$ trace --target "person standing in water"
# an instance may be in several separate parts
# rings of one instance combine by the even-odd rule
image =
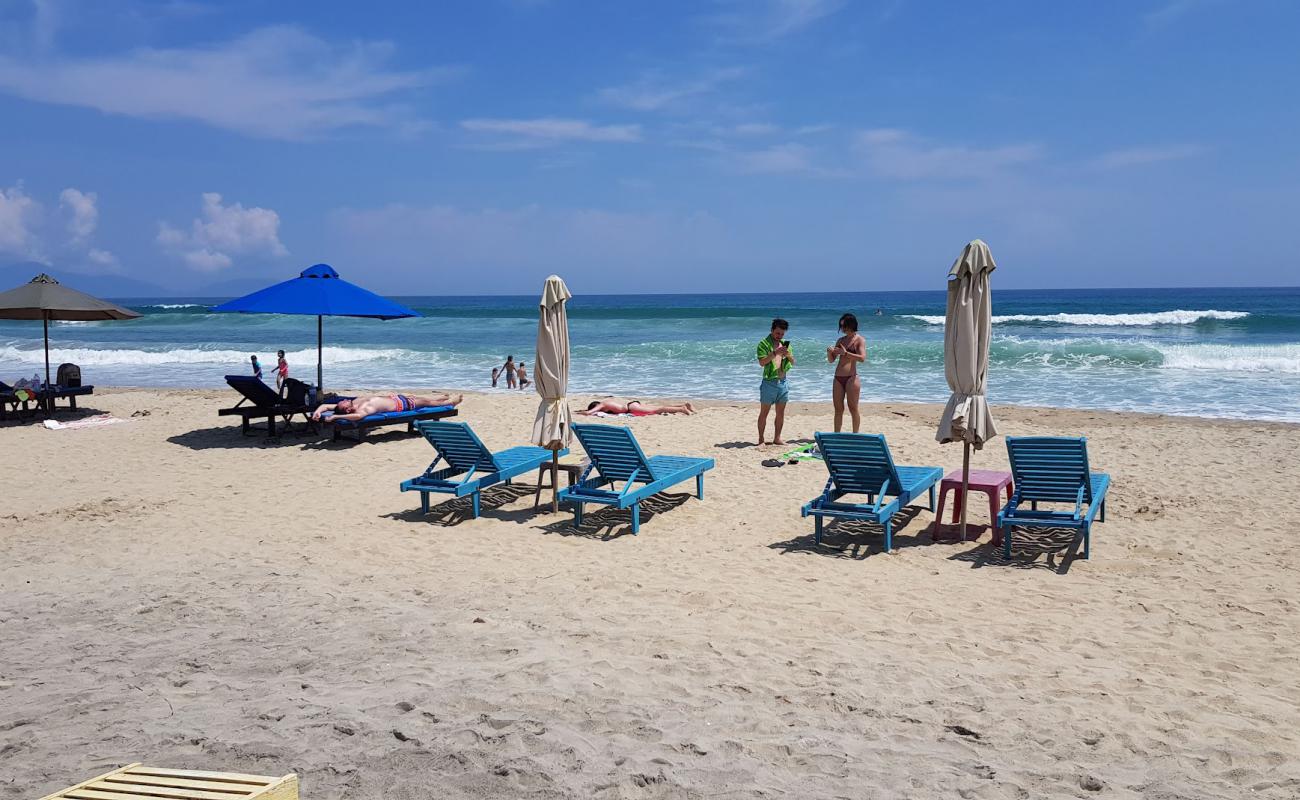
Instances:
[[[827,362],[836,364],[833,387],[834,429],[837,433],[841,431],[846,402],[850,413],[854,433],[859,432],[860,426],[859,400],[860,396],[860,382],[856,366],[866,360],[866,346],[864,338],[858,333],[858,321],[853,313],[845,313],[839,320],[840,337],[835,344],[827,348]]]
[[[283,350],[277,350],[276,384],[277,392],[283,394],[284,389],[284,385],[289,376],[289,367]]]

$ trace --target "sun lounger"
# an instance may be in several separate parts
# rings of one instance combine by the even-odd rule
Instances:
[[[55,410],[59,400],[67,400],[69,409],[77,410],[77,397],[93,394],[94,385],[84,385],[75,387],[54,386],[50,391],[42,393],[48,398],[50,410]]]
[[[347,431],[353,432],[357,441],[361,441],[367,431],[373,428],[399,424],[406,424],[408,433],[416,433],[416,424],[422,421],[434,421],[457,415],[459,411],[453,406],[434,406],[406,411],[395,411],[372,414],[357,420],[324,418],[332,427],[333,432],[332,439],[336,441],[342,438]],[[339,396],[335,400],[350,399],[354,398]]]
[[[801,509],[801,516],[813,516],[815,520],[815,543],[821,545],[823,517],[857,519],[883,525],[885,537],[885,552],[892,551],[892,516],[928,490],[930,511],[936,508],[936,487],[943,477],[943,470],[938,467],[895,466],[884,435],[852,433],[815,433],[817,444],[830,475],[822,495],[806,504]],[[841,502],[846,495],[865,495],[867,503]]]
[[[19,416],[28,416],[36,410],[30,407],[32,403],[36,403],[38,408],[48,404],[49,410],[55,410],[58,400],[66,398],[70,410],[77,410],[77,397],[92,394],[94,387],[89,385],[76,387],[53,386],[52,389],[35,392],[38,397],[21,401],[13,388],[0,382],[0,420],[5,419],[10,413]]]
[[[0,381],[0,421],[11,417],[31,416],[34,412],[30,404],[36,401],[34,397],[25,392],[20,400],[17,390]]]
[[[1108,474],[1090,472],[1085,437],[1005,437],[1014,483],[1013,495],[998,515],[998,524],[1003,530],[1004,557],[1011,557],[1013,526],[1071,528],[1083,532],[1083,559],[1090,558],[1090,530],[1095,517],[1101,522],[1105,522],[1105,498],[1111,480]],[[1073,505],[1071,511],[1039,509],[1040,502]]]
[[[639,534],[641,501],[689,478],[695,477],[697,498],[703,498],[703,473],[715,466],[713,459],[660,455],[647,459],[630,428],[600,424],[573,424],[572,429],[592,461],[575,485],[561,489],[558,502],[575,504],[575,527],[581,526],[584,503],[597,503],[632,510],[632,534]],[[623,482],[622,490],[614,491],[603,487],[613,487]]]
[[[313,409],[307,404],[306,385],[293,379],[287,385],[289,395],[282,399],[276,391],[256,377],[243,375],[226,375],[225,379],[228,385],[244,396],[236,406],[218,410],[218,416],[236,415],[241,417],[241,430],[246,436],[252,429],[251,420],[266,418],[266,429],[268,437],[276,436],[276,420],[281,419],[288,426],[295,415],[302,415],[310,426],[309,414]]]
[[[420,491],[422,513],[429,513],[429,493],[451,494],[457,497],[471,496],[474,518],[480,516],[480,493],[483,488],[502,482],[509,484],[513,478],[538,468],[552,458],[552,450],[534,446],[518,446],[495,453],[488,450],[467,423],[432,421],[415,422],[416,428],[438,452],[438,456],[420,476],[404,481],[400,485],[401,491]],[[561,449],[559,455],[567,455],[568,449]]]
[[[59,792],[48,795],[40,800],[193,800],[197,798],[211,800],[298,800],[299,792],[296,773],[280,777],[262,776],[234,773],[152,768],[136,763],[120,768]]]

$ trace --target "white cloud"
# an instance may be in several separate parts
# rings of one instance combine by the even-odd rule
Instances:
[[[638,142],[641,138],[641,126],[633,124],[599,125],[584,120],[557,118],[510,119],[489,119],[480,118],[463,120],[460,124],[463,129],[472,133],[493,134],[509,137],[499,143],[509,147],[549,146],[571,141],[611,143]]]
[[[783,143],[756,150],[730,152],[725,156],[724,163],[734,170],[746,174],[776,174],[799,175],[814,177],[833,177],[843,173],[819,166],[814,162],[815,151],[806,145],[795,143]]]
[[[1151,28],[1158,28],[1170,25],[1192,12],[1198,9],[1212,4],[1213,0],[1170,0],[1160,7],[1143,15],[1146,25]]]
[[[737,67],[712,70],[696,78],[676,81],[667,80],[660,72],[651,72],[644,74],[637,80],[629,84],[601,89],[598,93],[600,99],[610,104],[638,111],[657,111],[680,107],[687,101],[711,93],[723,84],[743,77],[747,70]]]
[[[201,271],[218,271],[233,265],[232,255],[260,257],[279,257],[287,255],[288,251],[278,237],[280,218],[274,210],[257,207],[245,208],[241,203],[223,204],[221,194],[209,192],[202,195],[203,204],[200,217],[193,220],[187,232],[160,221],[157,242],[164,250],[176,254],[191,268]]]
[[[41,224],[44,213],[42,206],[27,194],[21,183],[11,187],[0,189],[0,253],[43,261],[45,257],[39,240],[38,229]]]
[[[1139,147],[1115,150],[1103,154],[1092,160],[1091,165],[1100,169],[1116,169],[1190,158],[1202,155],[1208,151],[1205,146],[1193,144],[1174,144],[1161,146]]]
[[[935,144],[898,129],[874,129],[858,133],[857,149],[868,169],[879,176],[904,180],[953,180],[991,177],[1013,167],[1040,160],[1044,155],[1044,149],[1038,144],[1019,144],[988,148],[981,148],[964,145],[945,145]]]
[[[98,226],[97,194],[72,187],[66,188],[60,193],[57,209],[49,208],[27,193],[20,181],[12,187],[0,188],[0,256],[25,258],[53,264],[67,263],[83,267],[87,261],[96,266],[109,267],[115,265],[116,259],[108,251],[90,246]]]
[[[81,244],[88,240],[97,228],[98,220],[97,195],[92,192],[84,192],[72,187],[63,190],[60,195],[60,207],[68,213],[67,228],[72,244]]]
[[[34,101],[92,108],[108,113],[149,119],[190,120],[252,136],[293,140],[313,138],[341,128],[359,126],[406,130],[415,122],[408,107],[396,103],[394,99],[456,72],[448,69],[401,71],[384,66],[393,49],[390,44],[361,42],[338,47],[291,25],[262,28],[228,42],[186,49],[139,49],[116,55],[82,57],[54,54],[36,58],[0,57],[0,90]]]
[[[770,42],[798,32],[839,11],[846,4],[843,0],[752,0],[723,0],[721,4],[729,9],[706,17],[706,21],[717,27],[724,42],[740,44],[760,44]]]
[[[90,248],[87,253],[87,258],[92,264],[107,268],[116,268],[119,264],[118,259],[110,252],[106,250],[95,248]]]

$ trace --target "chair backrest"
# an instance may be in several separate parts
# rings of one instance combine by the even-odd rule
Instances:
[[[468,472],[471,468],[480,473],[499,471],[499,467],[493,455],[480,440],[466,422],[449,422],[437,420],[416,421],[415,426],[449,466],[457,472]]]
[[[898,494],[902,488],[896,468],[884,436],[880,434],[850,433],[831,433],[817,432],[815,439],[836,488],[844,492],[876,494],[885,482],[890,481],[885,494],[893,495]]]
[[[284,383],[285,391],[285,400],[288,404],[302,406],[307,405],[310,385],[297,379],[291,377],[286,379]]]
[[[254,376],[238,375],[226,375],[225,380],[229,386],[237,391],[257,407],[273,407],[280,404],[280,397],[275,391]]]
[[[613,481],[626,481],[636,472],[638,481],[649,483],[657,479],[635,437],[628,427],[599,424],[574,424],[570,427],[581,443],[601,477]]]
[[[1080,486],[1084,487],[1084,501],[1091,503],[1091,484],[1085,437],[1019,437],[1007,436],[1005,439],[1014,482],[1014,492],[1023,500],[1049,502],[1076,503]]]

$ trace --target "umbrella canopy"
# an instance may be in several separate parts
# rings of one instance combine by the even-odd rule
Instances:
[[[336,271],[327,264],[318,264],[302,271],[298,278],[285,281],[217,306],[212,309],[219,312],[314,315],[318,317],[318,358],[317,383],[318,391],[322,391],[323,316],[341,316],[383,319],[391,319],[421,316],[417,312],[341,279]]]
[[[82,321],[116,320],[138,318],[140,314],[65,286],[46,274],[39,274],[27,284],[0,294],[0,319]]]
[[[533,427],[532,440],[536,445],[556,449],[567,447],[571,440],[571,413],[566,400],[569,371],[569,342],[566,303],[572,296],[561,277],[553,275],[547,278],[539,304],[539,317],[534,368],[535,389],[541,398]]]
[[[936,437],[939,442],[964,441],[980,450],[986,441],[998,433],[986,401],[986,382],[992,324],[990,276],[996,265],[986,244],[978,239],[967,244],[950,270],[947,291],[947,308],[945,322],[945,372],[952,394],[941,418]]]
[[[64,286],[52,277],[42,273],[38,275],[27,284],[0,294],[0,319],[43,320],[45,360],[45,384],[50,386],[49,333],[49,321],[93,321],[130,319],[140,317],[139,313]]]

